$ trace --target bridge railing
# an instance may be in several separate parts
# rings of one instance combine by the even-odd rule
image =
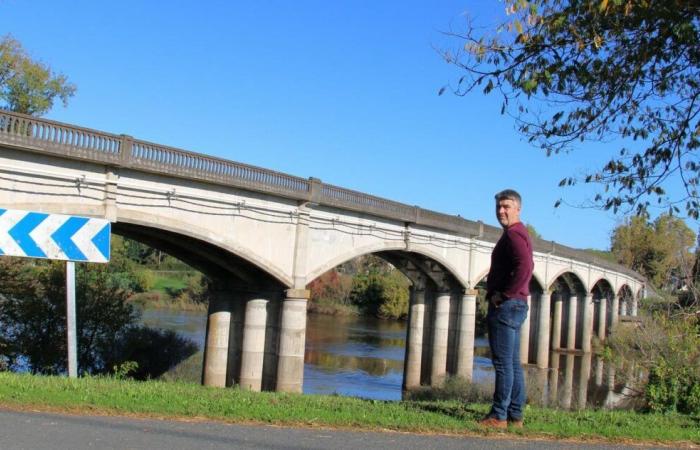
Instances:
[[[479,237],[485,241],[496,242],[501,233],[499,228],[488,226],[456,216],[444,214],[324,183],[314,178],[306,179],[266,169],[135,139],[126,135],[117,135],[7,111],[0,111],[0,145],[11,148],[144,171],[159,174],[241,188],[344,209],[447,231],[464,236]],[[535,250],[559,256],[572,258],[639,278],[638,274],[623,267],[597,258],[587,252],[570,248],[548,241],[534,239]]]

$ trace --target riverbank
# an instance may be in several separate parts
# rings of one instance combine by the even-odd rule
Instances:
[[[297,426],[335,427],[340,428],[471,435],[500,433],[479,428],[476,421],[487,412],[488,405],[452,402],[380,401],[335,396],[255,393],[232,389],[205,388],[196,384],[152,381],[144,382],[90,377],[72,379],[3,372],[0,376],[0,406],[18,409],[27,408],[78,413],[132,415],[189,419],[203,418],[228,422],[247,422]],[[700,444],[700,418],[676,415],[643,414],[626,411],[591,411],[569,412],[550,409],[528,407],[526,414],[527,424],[525,430],[509,431],[515,435],[556,439],[581,439],[620,442],[638,441],[680,445]]]

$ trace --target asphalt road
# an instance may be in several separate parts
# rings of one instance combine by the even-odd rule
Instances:
[[[582,450],[595,449],[639,449],[639,446],[608,445],[599,444],[515,439],[511,440],[506,437],[487,438],[481,437],[458,437],[393,433],[362,432],[278,427],[254,425],[234,425],[202,421],[193,422],[101,416],[85,416],[35,412],[21,412],[0,410],[0,450],[24,449],[28,450],[57,449],[75,450],[90,449],[270,449],[288,450],[305,449],[418,449],[422,450],[481,449],[541,449],[545,450],[562,449]]]

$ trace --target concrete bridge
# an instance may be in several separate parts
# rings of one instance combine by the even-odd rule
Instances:
[[[243,388],[302,392],[308,284],[325,272],[359,255],[375,254],[387,260],[408,277],[412,284],[403,388],[440,384],[447,374],[472,378],[477,288],[489,271],[490,253],[502,231],[497,227],[427,210],[308,179],[117,135],[8,112],[0,112],[0,203],[1,207],[109,218],[113,231],[171,253],[216,280],[215,294],[209,305],[203,384],[218,386],[240,384]],[[535,268],[531,285],[530,318],[522,327],[522,360],[546,368],[552,348],[590,353],[593,334],[603,340],[623,315],[636,315],[637,303],[644,291],[644,280],[638,274],[580,251],[535,238]]]

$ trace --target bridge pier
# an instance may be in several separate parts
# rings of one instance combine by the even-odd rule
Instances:
[[[552,292],[548,291],[543,293],[540,300],[540,305],[538,321],[538,335],[537,356],[536,363],[538,368],[543,369],[548,367],[549,360],[550,326],[550,312]]]
[[[554,350],[561,348],[562,323],[563,317],[563,299],[561,295],[557,295],[553,297],[554,304],[554,308],[552,320],[552,325],[551,348]]]
[[[622,297],[620,303],[620,316],[627,316],[628,312],[627,311],[627,306],[628,300],[626,297]]]
[[[303,386],[304,360],[306,329],[307,303],[310,294],[308,290],[300,289],[288,289],[286,293],[286,297],[282,303],[279,345],[279,353],[277,371],[276,390],[280,392],[288,392],[301,393]]]
[[[258,298],[254,298],[247,301],[246,306],[242,345],[240,376],[239,384],[242,389],[256,391],[260,391],[262,387],[263,367],[265,356],[265,341],[268,315],[267,312],[268,300]]]
[[[406,351],[404,370],[403,390],[409,390],[420,386],[422,367],[421,367],[423,351],[424,325],[426,305],[425,304],[425,288],[422,286],[412,286],[411,291],[409,311],[409,324],[407,332]]]
[[[594,308],[593,297],[591,293],[587,293],[584,299],[582,329],[582,350],[586,353],[590,353],[592,350],[592,342],[594,315]]]
[[[231,318],[230,303],[227,299],[223,298],[224,293],[216,293],[213,299],[211,299],[208,310],[208,316],[203,368],[202,383],[206,386],[226,387],[227,373],[229,350],[229,338]]]
[[[442,384],[446,376],[447,355],[449,331],[450,301],[451,297],[450,292],[439,292],[435,299],[435,307],[433,331],[432,354],[431,377],[431,386],[438,386]]]
[[[576,337],[577,315],[578,298],[575,296],[570,296],[568,303],[568,318],[567,333],[566,348],[569,350],[576,350]]]
[[[619,321],[620,298],[617,294],[613,294],[612,300],[611,311],[611,330],[615,328],[615,327]]]
[[[462,296],[461,300],[459,316],[457,353],[456,358],[456,373],[455,374],[471,382],[473,375],[474,351],[476,305],[478,290],[470,290]]]
[[[532,300],[531,302],[532,296],[528,295],[526,300],[528,307],[528,313],[521,327],[520,332],[520,359],[522,364],[527,364],[529,361],[529,353],[530,331],[530,315]]]
[[[597,334],[598,338],[601,342],[605,340],[606,336],[607,318],[607,297],[604,296],[599,299],[598,320],[598,325]]]

